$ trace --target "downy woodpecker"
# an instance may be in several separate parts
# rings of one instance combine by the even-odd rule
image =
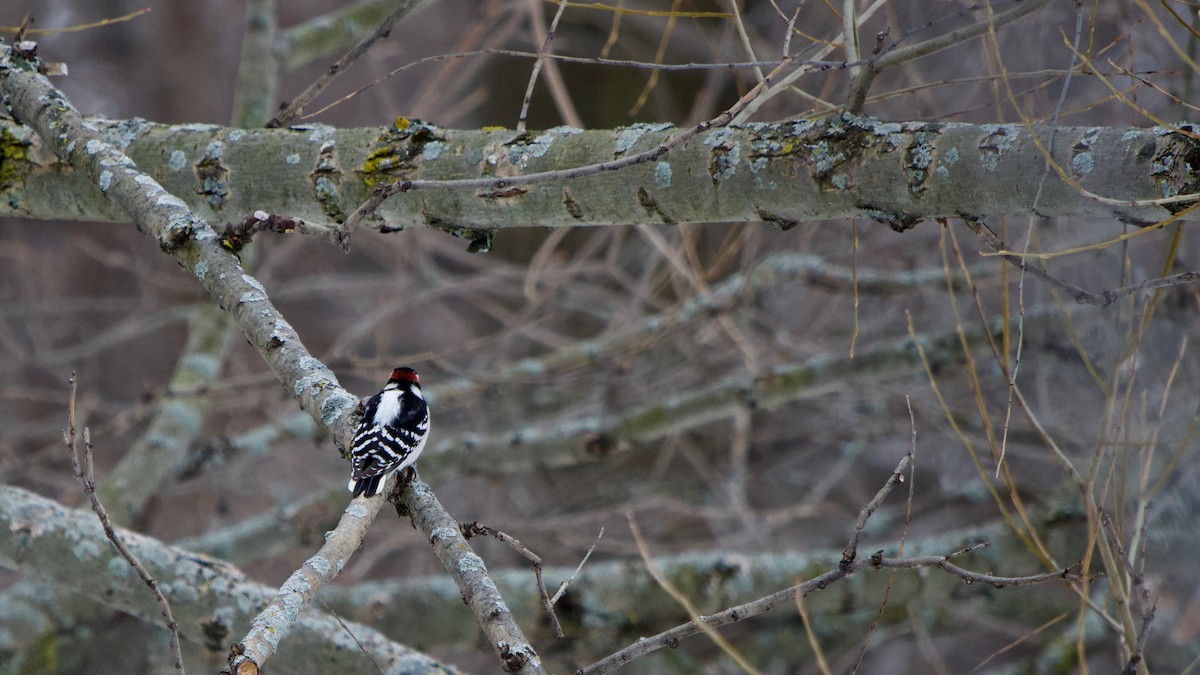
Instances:
[[[365,407],[363,416],[352,442],[351,453],[353,467],[352,478],[347,487],[355,497],[362,495],[371,497],[379,493],[389,473],[401,471],[415,462],[425,446],[430,424],[429,411],[420,387],[418,374],[410,368],[402,367],[393,370],[387,383],[381,391],[369,399]]]

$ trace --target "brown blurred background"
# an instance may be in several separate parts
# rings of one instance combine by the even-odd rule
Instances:
[[[928,221],[901,235],[874,221],[803,224],[785,232],[760,223],[504,230],[486,255],[466,252],[467,241],[427,230],[358,234],[350,254],[301,237],[261,237],[253,272],[312,352],[359,396],[376,392],[393,365],[413,365],[433,396],[433,440],[420,468],[453,515],[504,529],[555,566],[574,566],[605,527],[591,564],[639,560],[624,514],[633,512],[655,554],[715,552],[735,556],[841,549],[854,519],[911,444],[910,401],[918,446],[909,545],[943,534],[927,553],[949,553],[978,536],[969,529],[986,525],[995,550],[960,565],[1017,576],[1046,570],[1004,526],[984,481],[997,482],[985,428],[1002,428],[1010,404],[1006,377],[987,347],[972,352],[988,423],[982,419],[961,349],[931,350],[933,379],[946,399],[943,411],[924,369],[913,363],[849,371],[788,402],[669,430],[651,440],[627,442],[610,425],[630,412],[724,382],[744,382],[813,358],[841,359],[905,339],[908,319],[929,345],[961,325],[978,333],[981,315],[1014,320],[1026,314],[1018,381],[1041,425],[1082,468],[1099,462],[1098,499],[1129,528],[1145,462],[1153,482],[1166,475],[1149,516],[1146,574],[1160,607],[1147,655],[1164,672],[1179,672],[1196,656],[1200,610],[1194,569],[1197,362],[1188,339],[1196,333],[1197,295],[1188,285],[1104,307],[1080,307],[979,253],[987,247],[956,222],[951,233]],[[92,429],[101,485],[161,405],[185,393],[168,388],[203,293],[193,279],[129,224],[0,220],[0,479],[72,505],[80,500],[60,439],[68,375],[78,370],[82,421]],[[128,525],[167,542],[221,530],[262,512],[343,489],[348,469],[329,439],[302,427],[294,400],[238,335],[203,394],[212,404],[186,462]],[[229,125],[245,20],[243,2],[163,3],[126,23],[38,37],[40,56],[71,68],[55,82],[86,115]],[[885,613],[859,672],[965,672],[1021,636],[1028,639],[985,665],[985,672],[1074,672],[1078,598],[1059,585],[994,591],[919,572],[903,573],[914,590]],[[980,38],[880,74],[864,112],[884,119],[982,123],[1017,121],[999,72],[1010,73],[1015,104],[1035,121],[1049,121],[1063,90],[1077,15],[1071,3],[1055,3],[997,32],[997,50]],[[311,120],[338,126],[384,126],[401,114],[447,127],[515,126],[533,61],[486,54],[416,66]],[[713,116],[755,84],[750,68],[660,73],[632,67],[561,64],[569,97],[587,128],[612,128],[646,120],[688,124]],[[1084,8],[1081,47],[1139,105],[1166,121],[1189,117],[1194,77],[1146,16],[1150,10],[1188,50],[1195,41],[1166,11],[1120,0]],[[536,50],[529,2],[442,0],[412,14],[318,100],[327,103],[421,57],[483,49]],[[664,18],[570,7],[553,40],[559,54],[650,61],[674,63],[748,61],[733,18]],[[616,334],[752,270],[771,254],[801,256],[823,270],[895,281],[855,290],[798,277],[759,284],[731,305],[582,363],[513,375],[504,367]],[[1006,462],[1021,496],[1061,561],[1075,562],[1086,549],[1079,494],[1016,405],[1007,434]],[[1196,235],[1174,226],[1126,242],[1048,261],[1051,272],[1096,292],[1198,266]],[[577,607],[589,619],[557,643],[541,619],[530,620],[531,635],[555,672],[581,667],[641,636],[687,620],[669,609],[643,617]],[[435,577],[441,570],[418,534],[385,514],[338,583]],[[588,445],[588,459],[521,471],[471,465],[469,442],[583,422],[601,430],[562,438],[565,455]],[[783,608],[729,629],[730,640],[767,673],[817,672],[794,609]],[[979,20],[965,2],[886,3],[861,32],[864,44],[910,44]],[[836,672],[849,672],[883,598],[878,588],[839,596],[838,606],[810,609]],[[98,673],[153,667],[143,654],[111,654],[137,624],[127,617],[102,626],[64,626],[80,646],[57,671]],[[1130,229],[1120,222],[996,220],[1014,248],[1055,251],[1109,239]],[[1061,125],[1152,125],[1093,76],[1076,72],[1061,106]],[[139,3],[7,0],[0,9],[0,26],[14,26],[29,12],[40,29],[68,27],[137,12]],[[834,69],[796,82],[806,95],[777,96],[755,116],[762,121],[827,114],[845,99],[846,72]],[[795,3],[751,2],[741,8],[747,39],[764,62],[779,55]],[[696,637],[679,648],[635,662],[628,672],[736,672],[708,641]],[[402,622],[377,627],[468,670],[494,671],[493,658],[478,644],[441,642]],[[840,30],[830,5],[805,3],[790,47],[803,57]],[[285,552],[239,563],[253,578],[275,586],[317,546],[298,543]],[[904,521],[904,498],[898,491],[872,521],[865,550],[894,549]],[[1087,624],[1087,665],[1107,673],[1122,668],[1111,632]],[[289,99],[323,71],[341,50],[281,73],[280,97]],[[539,130],[565,123],[543,81],[534,91],[528,127]],[[278,6],[281,33],[317,18],[330,4],[298,0]],[[942,267],[957,268],[957,245],[979,291],[948,293]],[[476,541],[491,569],[520,568],[525,563],[495,541]],[[724,2],[628,3],[629,7],[729,13]],[[257,444],[243,434],[284,427],[276,442]],[[370,608],[347,601],[346,616],[372,624]],[[210,668],[221,659],[195,650],[189,668]],[[1065,611],[1071,616],[1034,636],[1034,629]],[[907,272],[928,274],[925,283],[903,284]],[[972,462],[963,438],[980,454],[982,471]],[[3,572],[9,588],[29,580]],[[1091,597],[1107,602],[1102,579]],[[548,23],[557,5],[537,8]]]

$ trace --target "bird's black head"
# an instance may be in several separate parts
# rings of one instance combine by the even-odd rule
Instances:
[[[415,370],[405,367],[400,367],[393,370],[390,377],[389,382],[393,382],[397,383],[402,382],[408,382],[414,384],[418,384],[420,380],[418,375]]]

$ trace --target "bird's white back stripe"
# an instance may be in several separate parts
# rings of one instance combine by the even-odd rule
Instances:
[[[373,421],[375,425],[382,425],[395,418],[399,413],[401,406],[401,394],[397,389],[392,389],[381,392],[377,409],[376,410]]]

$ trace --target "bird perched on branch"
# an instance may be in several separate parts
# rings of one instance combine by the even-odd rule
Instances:
[[[369,399],[365,407],[362,419],[352,441],[350,452],[353,466],[352,478],[347,487],[355,497],[361,495],[371,497],[379,493],[389,473],[398,472],[414,464],[425,445],[430,425],[429,410],[420,388],[418,375],[412,368],[402,367],[393,370],[388,381],[381,391]]]

